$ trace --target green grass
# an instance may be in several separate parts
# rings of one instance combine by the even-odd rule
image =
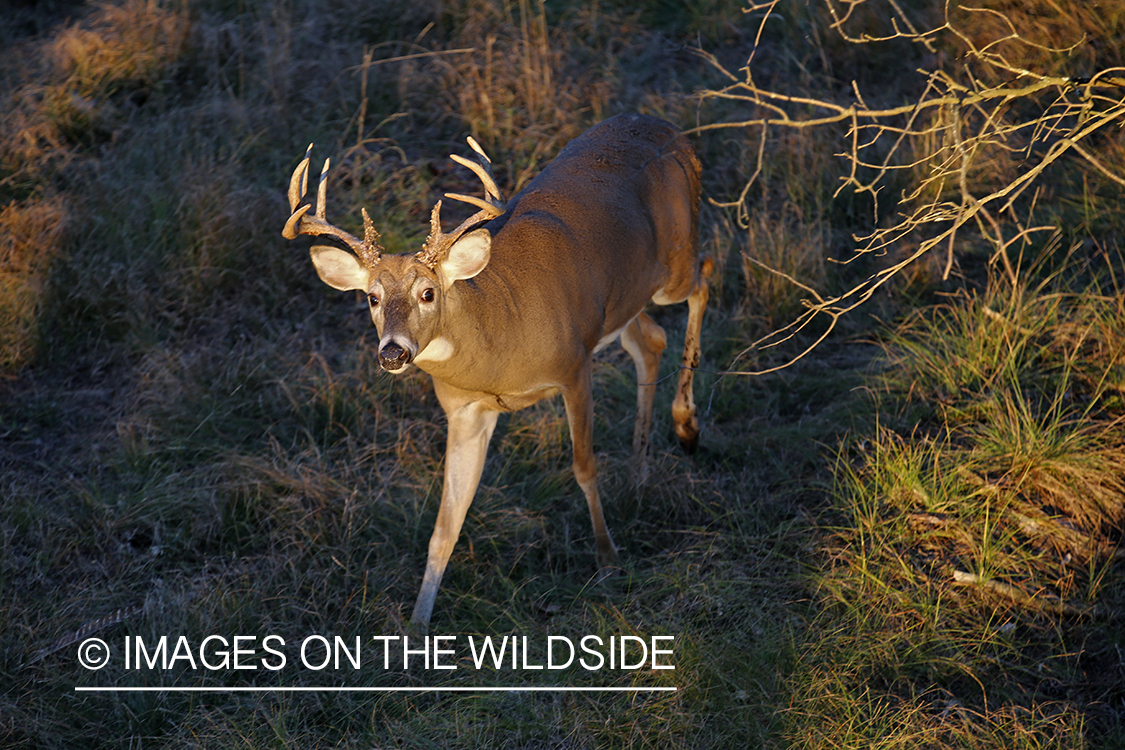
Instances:
[[[704,430],[699,453],[682,457],[671,434],[671,384],[659,388],[650,482],[636,490],[626,470],[635,398],[633,363],[616,347],[595,368],[595,445],[607,515],[626,570],[598,586],[589,516],[572,476],[565,413],[557,400],[501,418],[479,489],[436,602],[434,632],[459,638],[460,670],[314,671],[296,667],[303,637],[400,635],[416,593],[441,490],[444,420],[427,376],[378,373],[368,313],[317,280],[304,248],[281,240],[286,177],[310,140],[335,164],[329,212],[352,230],[366,205],[393,253],[418,248],[436,195],[473,188],[446,158],[471,133],[485,144],[509,195],[585,127],[618,111],[643,110],[689,125],[738,115],[735,104],[693,100],[695,89],[723,84],[679,45],[697,42],[738,69],[755,34],[736,3],[579,2],[161,2],[49,4],[0,19],[0,205],[0,743],[7,747],[819,747],[1116,748],[1122,725],[1120,537],[1124,511],[1125,330],[1119,185],[1068,164],[1038,198],[1036,214],[1060,224],[1058,239],[1024,250],[1018,289],[994,279],[967,229],[950,282],[924,268],[842,323],[837,336],[791,368],[762,379],[719,375],[742,349],[801,310],[800,292],[744,259],[753,255],[818,288],[846,289],[873,269],[832,264],[872,221],[862,199],[837,198],[839,132],[771,139],[745,228],[730,213],[705,204],[701,242],[719,260],[696,389]],[[821,96],[858,82],[897,102],[921,53],[897,43],[866,56],[830,36],[821,6],[796,3],[774,19],[756,54],[758,70],[792,93]],[[550,636],[675,636],[675,671],[476,671],[467,660],[465,638],[526,636],[535,649]],[[287,669],[249,671],[81,669],[77,643],[97,635],[119,650],[125,637],[270,635],[286,638]],[[74,686],[677,686],[676,693],[84,694]],[[696,140],[709,197],[729,201],[755,169],[757,134],[724,132]],[[1037,65],[1110,64],[1120,45],[1103,44],[1062,59],[1024,50]],[[673,376],[685,311],[651,311],[670,334],[662,376]],[[801,349],[801,342],[749,354],[738,367],[770,367]],[[1089,24],[1065,19],[1037,27],[1051,42]],[[874,33],[890,28],[874,4],[856,16]],[[1120,164],[1120,139],[1096,144],[1105,164]],[[932,3],[901,3],[911,13],[933,12]]]
[[[827,726],[837,746],[1074,747],[1111,740],[1119,719],[1096,709],[1097,722],[1074,712],[1079,701],[1113,704],[1119,700],[1117,638],[1106,627],[1114,612],[1117,546],[1125,506],[1120,399],[1115,374],[1120,366],[1120,295],[1065,293],[1048,281],[1033,289],[1010,290],[995,281],[984,290],[907,320],[888,339],[879,429],[850,439],[837,455],[833,526],[821,542],[823,561],[814,581],[826,606],[811,628],[814,637],[803,652],[791,732],[800,745],[820,746]]]

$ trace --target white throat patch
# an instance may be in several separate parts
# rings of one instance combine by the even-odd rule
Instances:
[[[453,355],[455,350],[452,342],[443,337],[439,336],[429,342],[424,349],[415,356],[414,362],[439,362],[447,360]]]

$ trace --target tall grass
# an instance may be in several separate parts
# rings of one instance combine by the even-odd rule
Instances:
[[[1074,295],[1049,282],[1013,290],[995,281],[985,289],[903,322],[887,342],[883,426],[874,434],[855,439],[837,458],[838,516],[822,550],[827,565],[817,579],[825,609],[803,658],[808,666],[796,686],[790,733],[801,746],[819,746],[826,732],[836,745],[991,747],[1085,747],[1092,739],[1088,722],[1075,712],[1074,697],[1113,702],[1118,694],[1114,638],[1103,628],[1106,587],[1112,585],[1125,507],[1120,391],[1120,293]],[[1119,724],[1112,718],[1092,735],[1107,739]],[[1084,356],[1076,357],[1076,341],[1090,340]]]
[[[47,273],[51,263],[59,252],[66,225],[67,213],[60,199],[9,203],[0,212],[0,329],[0,371],[13,371],[34,360],[39,352],[38,322],[43,313],[43,298],[48,280]]]

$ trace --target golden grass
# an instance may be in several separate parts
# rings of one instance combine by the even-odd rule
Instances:
[[[93,14],[81,25],[68,26],[55,35],[49,47],[56,74],[72,95],[88,99],[104,97],[122,89],[151,86],[160,81],[169,65],[177,61],[184,51],[190,32],[190,25],[185,5],[180,4],[178,8],[152,0],[127,0],[122,4],[97,3]]]
[[[1042,75],[1068,75],[1082,77],[1102,68],[1123,66],[1125,54],[1119,41],[1125,30],[1125,3],[1121,0],[1103,0],[1096,3],[1087,3],[1076,0],[987,0],[983,2],[949,7],[958,28],[965,34],[965,41],[953,41],[953,49],[964,51],[966,42],[978,49],[985,49],[1013,63]],[[982,69],[976,72],[986,80],[995,80],[999,72]]]
[[[799,304],[808,294],[802,286],[816,288],[822,286],[826,277],[826,261],[829,255],[828,233],[822,219],[803,217],[793,204],[787,204],[781,215],[763,210],[751,217],[746,238],[747,250],[743,251],[742,268],[745,280],[745,303],[747,314],[763,320],[766,329],[771,330],[785,324],[800,310]]]
[[[50,265],[64,243],[68,214],[61,199],[57,198],[10,204],[0,209],[0,374],[10,374],[36,359],[40,342],[38,327]]]
[[[509,195],[521,189],[568,141],[609,114],[611,98],[621,88],[612,72],[613,65],[597,45],[604,40],[581,33],[575,19],[554,27],[548,25],[546,4],[523,0],[507,4],[474,0],[461,8],[466,20],[447,45],[454,49],[472,49],[470,53],[453,55],[442,59],[441,65],[416,68],[400,85],[411,86],[422,76],[437,72],[441,77],[441,96],[455,99],[446,105],[456,111],[489,153],[500,159],[498,166],[506,175]],[[613,24],[612,17],[605,19],[606,26]],[[622,40],[628,46],[634,40]]]
[[[174,9],[155,0],[129,0],[121,4],[100,3],[83,23],[65,27],[46,44],[44,51],[52,66],[51,82],[37,95],[45,119],[65,138],[75,143],[85,143],[106,137],[128,112],[128,105],[137,103],[115,100],[116,95],[127,92],[142,99],[169,74],[169,68],[184,54],[191,30],[186,4]]]

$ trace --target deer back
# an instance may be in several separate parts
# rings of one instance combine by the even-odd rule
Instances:
[[[442,332],[453,344],[453,355],[438,362],[420,358],[419,367],[461,389],[515,394],[564,383],[602,340],[626,326],[651,299],[674,301],[684,300],[696,283],[698,271],[696,244],[700,166],[688,141],[671,125],[657,118],[624,114],[601,123],[571,142],[549,166],[508,203],[507,212],[483,226],[491,235],[491,258],[480,274],[453,285],[443,312]]]

